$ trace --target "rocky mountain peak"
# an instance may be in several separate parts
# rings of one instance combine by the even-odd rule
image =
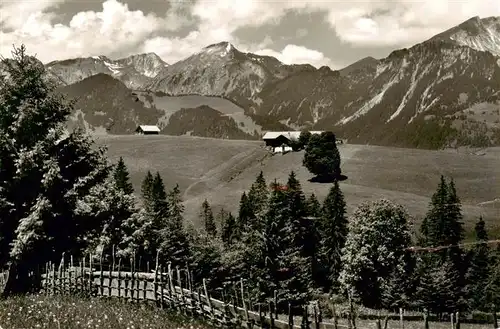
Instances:
[[[460,46],[464,46],[481,51],[487,51],[496,56],[500,56],[500,17],[492,17],[482,18],[475,16],[458,25],[447,30],[439,34],[428,40],[428,42],[439,41],[449,43]]]
[[[224,57],[231,54],[238,53],[240,52],[230,43],[226,41],[225,41],[218,43],[214,44],[204,47],[200,53],[206,54],[209,55],[217,55],[221,57]]]

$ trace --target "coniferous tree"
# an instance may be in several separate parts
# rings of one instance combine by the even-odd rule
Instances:
[[[308,215],[306,199],[300,184],[293,170],[288,177],[286,193],[285,194],[286,202],[284,210],[287,212],[284,224],[283,249],[278,259],[280,264],[279,283],[281,295],[282,299],[287,299],[294,305],[300,305],[304,303],[308,300],[312,291],[312,282],[313,272],[316,266],[316,257],[319,239],[314,222]]]
[[[248,204],[251,205],[251,210],[248,223],[250,229],[262,229],[262,218],[266,210],[269,196],[269,192],[267,184],[262,171],[261,171],[252,185],[247,195],[248,199]]]
[[[126,194],[133,194],[134,190],[129,177],[129,173],[122,157],[120,157],[118,162],[116,166],[115,167],[113,175],[115,183],[117,188],[121,190]]]
[[[234,217],[231,213],[227,213],[222,219],[221,232],[221,237],[223,242],[226,247],[230,247],[236,239],[235,234],[236,236],[236,221]]]
[[[348,232],[348,223],[346,213],[346,205],[343,194],[337,181],[335,181],[327,196],[324,201],[322,209],[322,215],[319,220],[319,229],[321,236],[321,248],[320,257],[324,267],[320,274],[319,279],[323,279],[321,285],[328,289],[333,288],[335,291],[338,287],[337,282],[341,267],[341,260],[342,248],[344,247]]]
[[[205,231],[210,237],[216,237],[217,235],[217,231],[216,227],[215,220],[211,207],[206,198],[202,204],[202,207],[200,215],[202,219],[204,225]]]
[[[252,206],[250,203],[247,195],[245,191],[243,193],[240,200],[239,207],[237,231],[237,234],[239,237],[248,226],[250,222],[253,218],[253,213]]]
[[[168,205],[165,216],[165,223],[160,232],[161,240],[160,247],[162,258],[167,261],[171,261],[173,266],[185,266],[189,261],[191,256],[190,251],[189,238],[183,224],[183,217],[184,207],[182,203],[180,190],[177,184],[168,194],[166,198]]]
[[[144,208],[147,212],[152,211],[153,203],[152,189],[154,178],[151,172],[149,171],[148,171],[141,185],[141,194],[143,202]]]
[[[447,300],[455,300],[454,309],[461,310],[466,306],[464,293],[465,283],[465,268],[461,249],[459,245],[463,238],[463,230],[461,220],[460,200],[457,196],[453,180],[447,185],[444,176],[441,176],[438,187],[431,200],[430,208],[421,226],[421,237],[420,242],[423,246],[430,247],[446,246],[445,248],[441,248],[434,251],[432,256],[422,256],[422,261],[420,267],[421,278],[432,276],[439,272],[438,270],[444,266],[453,266],[454,270],[449,272],[458,276],[453,284],[440,285],[433,288],[427,285],[419,284],[419,291],[420,295],[424,294],[423,289],[430,289],[429,295],[435,294],[438,290],[443,298]],[[448,297],[444,297],[444,289],[449,287]],[[449,309],[441,305],[433,308],[440,309]],[[434,280],[428,280],[428,282],[437,282]]]
[[[0,229],[2,236],[0,243],[0,267],[8,267],[9,273],[3,294],[27,292],[31,287],[29,282],[39,280],[37,276],[32,277],[28,274],[49,261],[58,261],[63,251],[78,257],[103,229],[103,219],[106,223],[114,213],[105,209],[113,206],[98,198],[104,193],[103,189],[112,169],[107,163],[103,149],[96,149],[93,141],[78,130],[65,135],[64,130],[67,117],[72,112],[72,103],[66,101],[45,78],[45,69],[42,63],[26,54],[26,48],[22,46],[13,50],[13,59],[2,59],[5,74],[0,74]],[[98,209],[99,217],[91,212]]]
[[[309,216],[316,218],[317,222],[321,216],[322,212],[322,208],[321,204],[314,193],[312,193],[308,199],[307,202],[308,208],[308,212]]]
[[[167,197],[167,193],[162,179],[158,171],[153,180],[151,188],[152,207],[152,211],[158,218],[160,220],[164,218],[168,208]]]
[[[481,216],[475,226],[476,244],[472,249],[469,256],[470,263],[467,274],[467,289],[469,305],[470,309],[485,311],[489,310],[489,305],[487,305],[487,294],[485,290],[490,275],[492,258],[491,248],[485,243],[489,240],[484,221]]]

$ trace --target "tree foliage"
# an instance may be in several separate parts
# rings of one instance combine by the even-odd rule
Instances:
[[[337,148],[335,135],[331,132],[324,132],[319,135],[315,134],[311,136],[305,150],[303,161],[303,165],[313,174],[322,177],[326,178],[330,177],[337,178],[341,175],[341,171],[340,167],[341,161],[340,154]]]
[[[344,291],[353,298],[359,301],[368,307],[379,309],[385,307],[383,295],[384,288],[390,285],[390,280],[400,274],[401,266],[408,262],[409,253],[407,249],[411,240],[410,231],[408,223],[408,214],[404,208],[387,200],[380,200],[375,202],[363,203],[355,210],[349,222],[349,230],[341,258],[343,265],[339,280]]]
[[[72,110],[72,104],[55,92],[55,86],[44,79],[45,69],[41,62],[27,55],[25,46],[13,49],[13,60],[1,59],[7,73],[0,77],[0,229],[2,236],[0,243],[0,266],[8,265],[10,273],[5,294],[25,291],[30,288],[27,279],[30,271],[50,260],[54,261],[64,252],[78,256],[93,241],[100,236],[104,225],[110,224],[122,210],[122,206],[128,208],[127,201],[110,204],[120,198],[115,189],[104,191],[111,169],[106,160],[103,149],[96,149],[92,140],[78,131],[67,133],[64,127],[66,119]]]

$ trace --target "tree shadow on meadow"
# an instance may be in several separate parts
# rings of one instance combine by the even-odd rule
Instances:
[[[340,182],[340,181],[344,181],[348,179],[349,178],[345,175],[341,174],[339,175],[317,176],[310,178],[308,181],[312,183],[332,183],[336,180]]]

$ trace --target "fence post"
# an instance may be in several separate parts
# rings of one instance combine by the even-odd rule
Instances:
[[[400,322],[400,328],[403,329],[404,329],[404,312],[403,308],[399,308]]]
[[[122,258],[120,257],[118,261],[118,276],[117,280],[118,288],[118,298],[121,299],[121,288],[122,284],[121,279],[121,264]]]
[[[320,322],[318,318],[318,314],[317,307],[318,306],[314,305],[314,317],[315,325],[315,329],[320,329]]]
[[[184,314],[187,314],[188,312],[186,306],[186,304],[183,291],[181,276],[180,272],[179,267],[180,266],[176,265],[176,269],[177,281],[180,292],[181,309],[182,308],[184,312]]]
[[[100,272],[99,276],[100,286],[99,288],[100,292],[100,296],[104,296],[104,281],[103,266],[102,261],[103,263],[104,250],[104,246],[101,251],[100,259],[99,264],[100,262]]]
[[[457,311],[456,314],[456,324],[455,328],[458,329],[460,329],[460,324],[461,326],[460,319],[460,311]]]
[[[112,295],[112,290],[113,272],[115,264],[115,245],[112,245],[112,262],[109,267],[108,292],[108,296],[111,297]]]
[[[248,309],[246,304],[244,291],[244,285],[242,277],[240,280],[240,288],[241,292],[242,304],[244,310],[246,323],[248,328],[251,328],[251,326],[249,322],[249,316]]]
[[[89,275],[89,294],[92,295],[93,293],[93,273],[93,260],[92,253],[90,253],[89,258],[89,264],[90,268]]]
[[[86,256],[87,255],[83,254],[82,272],[81,274],[82,278],[81,280],[82,286],[82,291],[85,292],[87,287],[86,282],[85,274],[86,266]]]
[[[133,255],[130,259],[130,264],[131,270],[130,274],[131,274],[129,285],[130,299],[133,303],[134,297],[134,257]]]
[[[270,327],[273,328],[275,327],[275,321],[273,309],[273,305],[272,301],[269,301],[268,305],[270,320]]]
[[[165,308],[164,307],[164,285],[163,272],[163,268],[160,264],[160,285],[159,283],[160,289],[160,301],[161,309]]]
[[[288,306],[288,325],[289,329],[292,329],[294,326],[293,310],[291,306],[291,304],[289,301]]]
[[[69,291],[70,295],[72,293],[74,289],[73,289],[72,272],[74,268],[74,264],[73,255],[70,255],[70,266],[68,275],[69,277]]]
[[[203,278],[203,287],[205,295],[205,297],[209,306],[210,310],[211,316],[212,321],[215,321],[215,315],[213,306],[211,302],[211,298],[208,292],[207,286],[206,284],[206,280],[207,279]]]

